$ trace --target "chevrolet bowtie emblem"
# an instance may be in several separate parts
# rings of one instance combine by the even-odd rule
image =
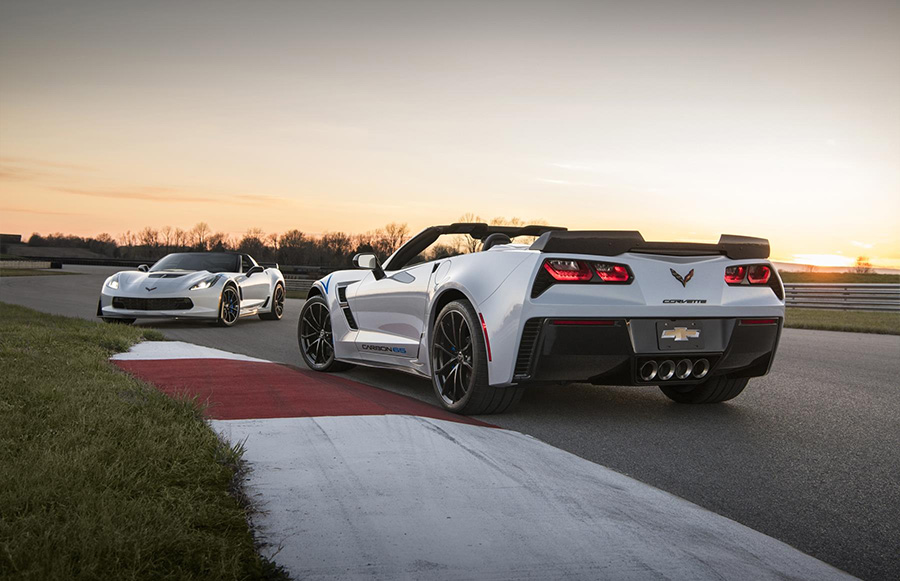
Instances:
[[[158,287],[146,287],[144,288],[148,291],[152,291],[156,289]]]
[[[676,328],[663,330],[661,337],[663,339],[673,339],[677,342],[682,341],[687,341],[690,339],[695,339],[700,337],[700,329],[689,329],[685,327],[674,327]]]
[[[671,273],[685,288],[688,281],[689,282],[693,276],[695,270],[691,269],[690,271],[684,278],[677,272],[673,269],[669,269]]]

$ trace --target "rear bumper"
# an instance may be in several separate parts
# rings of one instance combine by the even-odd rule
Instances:
[[[604,385],[695,384],[714,376],[749,377],[765,375],[771,366],[781,333],[783,319],[701,318],[691,319],[684,326],[702,328],[701,339],[680,343],[659,340],[660,331],[669,328],[671,319],[580,319],[534,318],[527,321],[520,339],[513,378],[515,384],[566,382],[587,382]],[[649,379],[641,376],[641,367],[649,361],[661,367],[666,361],[676,365],[684,360],[690,361],[692,367],[702,360],[708,362],[708,370],[702,374],[690,374],[681,380],[675,375],[668,379],[655,375]]]

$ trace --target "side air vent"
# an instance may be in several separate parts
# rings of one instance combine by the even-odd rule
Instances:
[[[340,306],[347,321],[349,327],[354,330],[358,330],[358,326],[353,315],[348,303],[346,295],[346,285],[337,288],[337,293]]]
[[[342,309],[349,326],[352,330],[357,330],[358,328],[357,324],[349,307],[345,305]]]
[[[536,345],[540,334],[540,330],[543,323],[543,318],[534,318],[527,321],[524,326],[520,342],[516,363],[514,370],[514,377],[528,377],[531,373],[531,368]]]

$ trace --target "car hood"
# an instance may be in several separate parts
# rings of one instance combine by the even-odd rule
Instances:
[[[156,272],[124,271],[119,273],[119,292],[132,295],[149,294],[161,294],[187,290],[195,284],[212,276],[211,272],[205,271],[181,272]]]

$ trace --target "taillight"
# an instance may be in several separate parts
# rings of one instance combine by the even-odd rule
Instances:
[[[748,274],[747,276],[750,284],[767,284],[771,275],[771,269],[766,265],[751,265],[748,270]]]
[[[544,262],[544,268],[555,280],[563,282],[584,281],[589,281],[592,277],[592,273],[588,265],[581,261],[569,260],[551,259]]]
[[[619,264],[601,262],[599,263],[594,263],[594,268],[601,281],[609,283],[626,283],[630,281],[632,277],[631,273],[627,266]]]
[[[741,284],[745,278],[746,274],[746,266],[730,266],[725,269],[724,279],[727,284],[732,285]]]

